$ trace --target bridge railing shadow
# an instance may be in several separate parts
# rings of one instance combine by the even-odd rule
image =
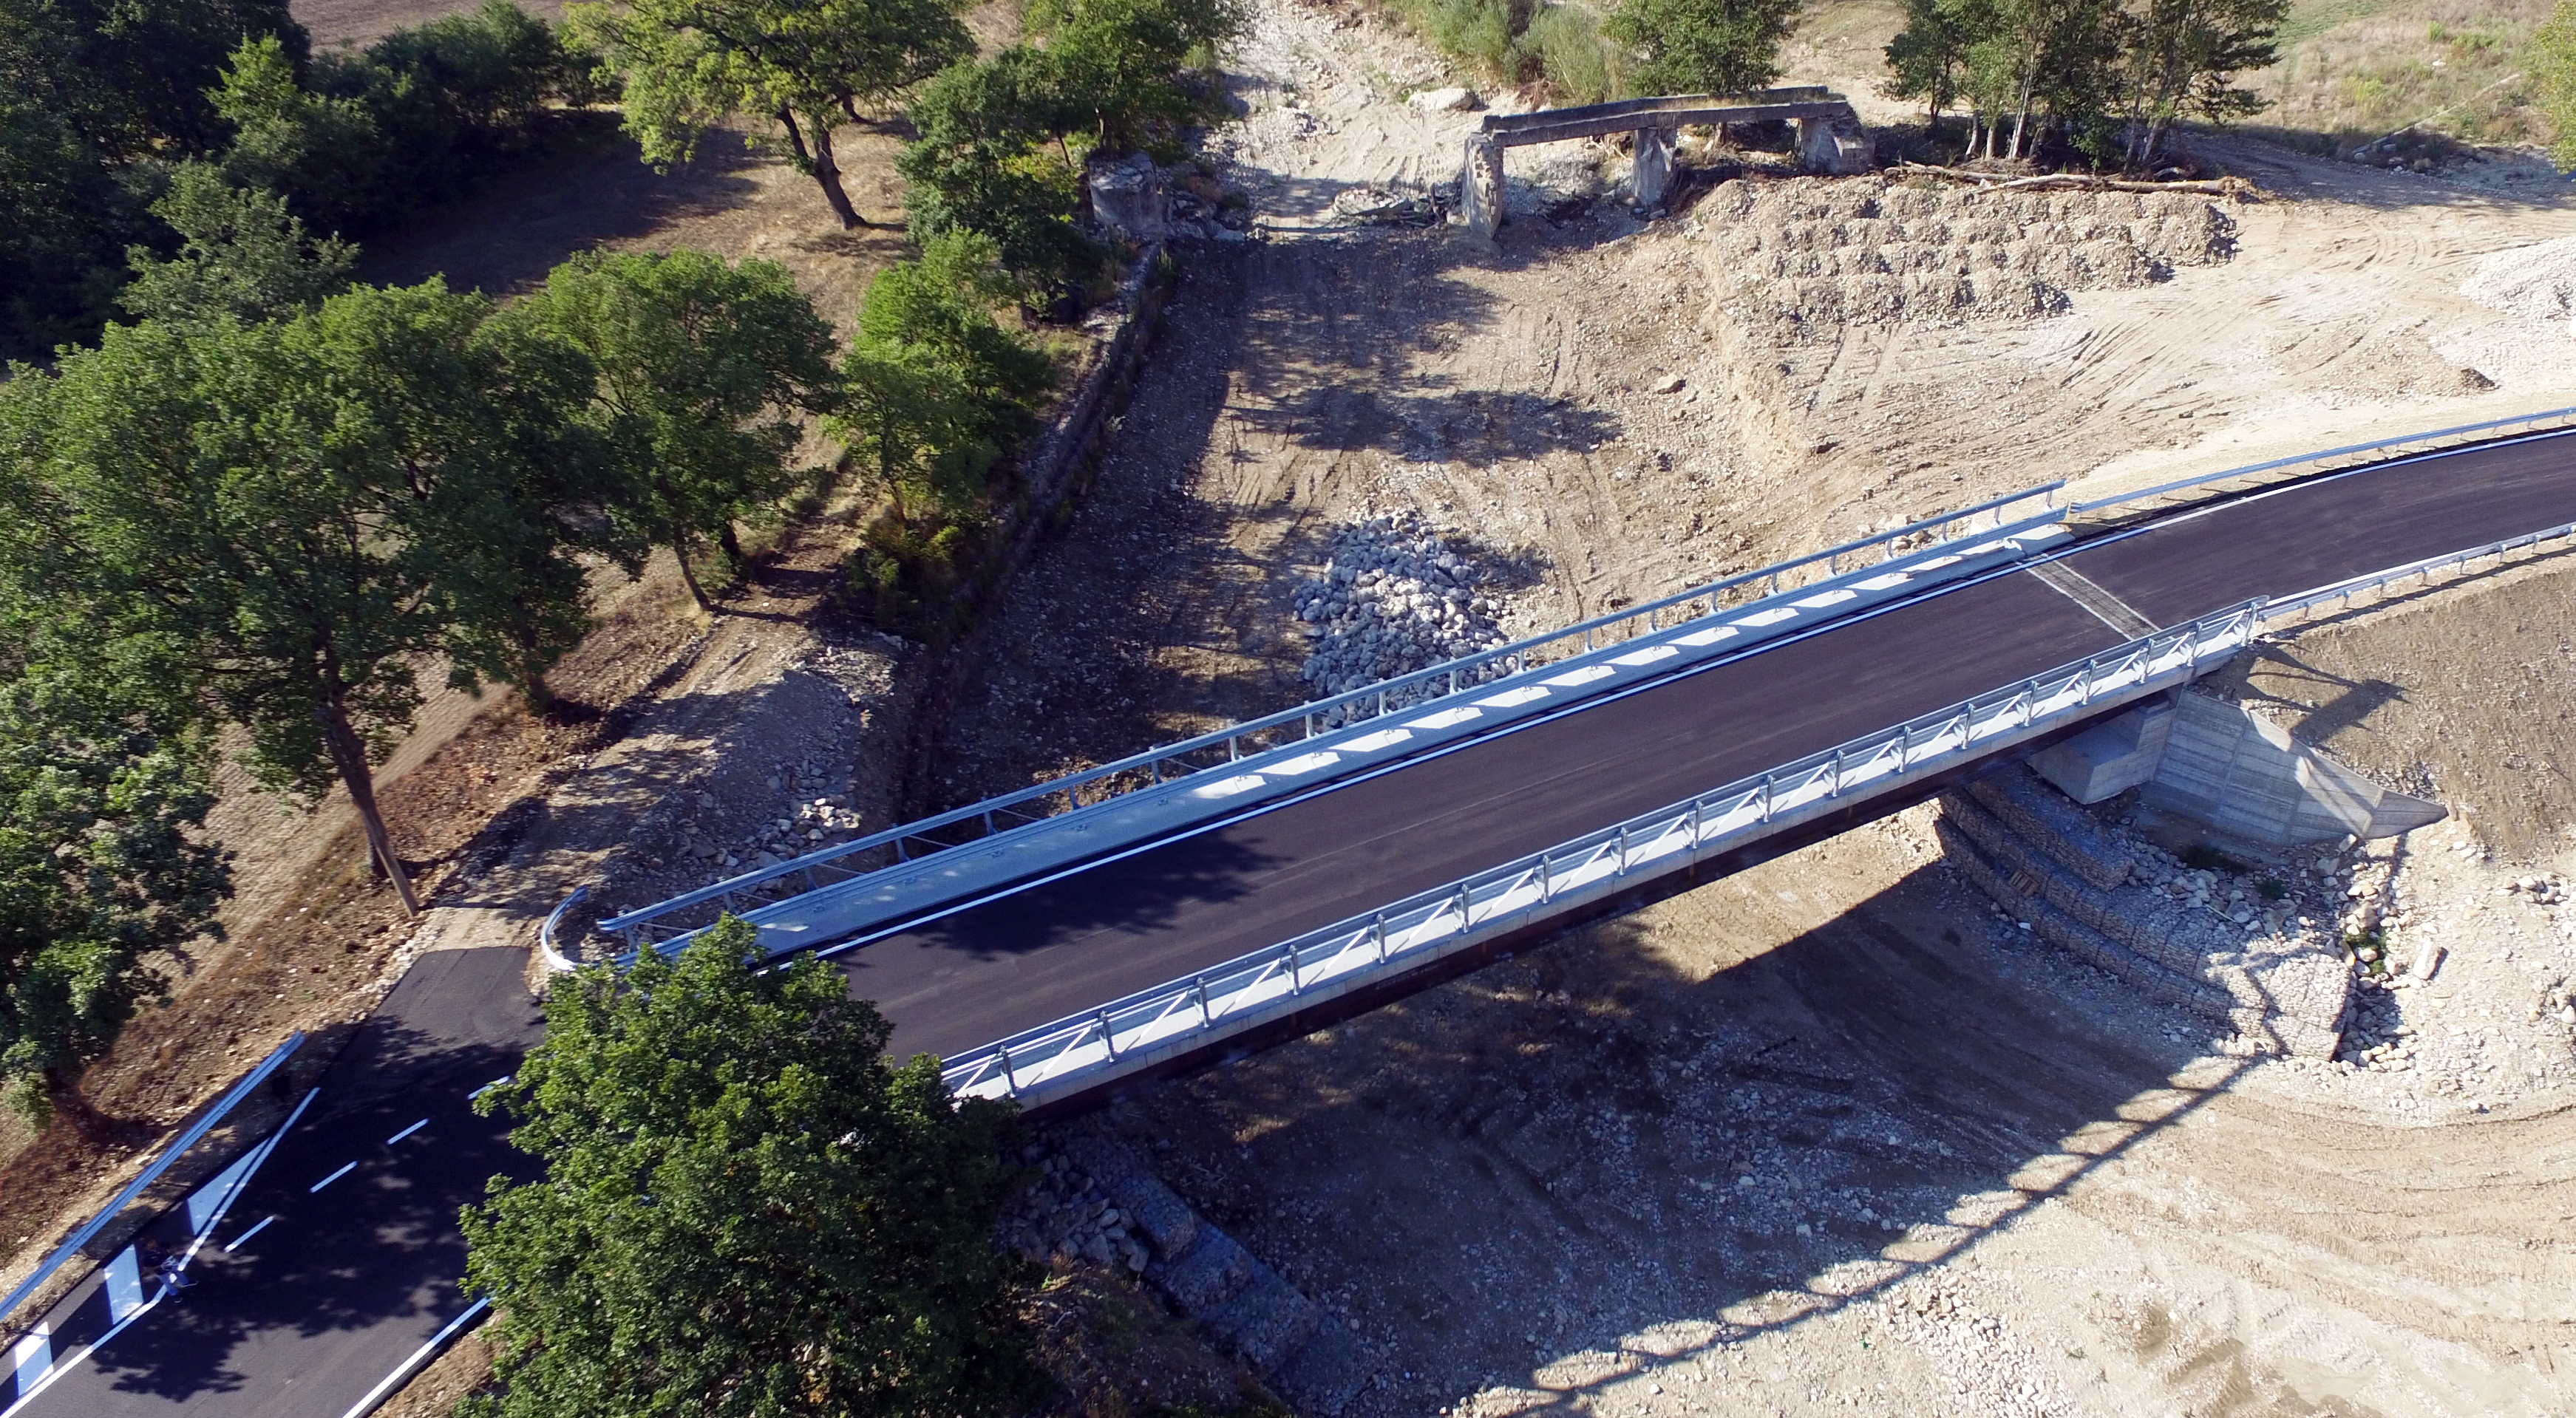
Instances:
[[[1511,1392],[1523,1411],[1576,1411],[1601,1386],[1840,1311],[1962,1254],[2206,1104],[2250,1065],[2188,1041],[2207,1026],[2125,996],[2113,981],[1964,912],[1937,868],[1920,869],[1825,923],[1705,969],[1692,952],[1747,934],[1731,922],[1763,894],[1798,891],[1803,852],[1631,918],[1594,928],[1337,1028],[1151,1091],[1112,1110],[1111,1125],[1158,1149],[1168,1181],[1309,1293],[1395,1345],[1375,1381],[1399,1403]]]

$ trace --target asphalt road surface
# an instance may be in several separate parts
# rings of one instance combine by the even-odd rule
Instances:
[[[456,1221],[459,1208],[481,1198],[488,1177],[530,1165],[501,1139],[504,1125],[472,1114],[468,1095],[509,1072],[540,1031],[540,1018],[524,987],[525,951],[487,949],[431,953],[415,965],[324,1078],[315,1099],[243,1192],[189,1271],[190,1289],[162,1299],[86,1359],[69,1365],[19,1411],[23,1418],[340,1418],[463,1310],[464,1246]]]
[[[2125,642],[2139,617],[2159,625],[2576,520],[2576,434],[2443,454],[2302,484],[2089,542],[2062,557],[2053,583],[2023,570],[1995,575],[1495,735],[945,917],[837,957],[859,993],[877,1001],[895,1026],[895,1051],[953,1053],[1130,993]],[[434,953],[405,977],[240,1200],[192,1271],[196,1287],[157,1305],[18,1409],[28,1418],[117,1418],[185,1412],[199,1417],[341,1418],[466,1308],[456,1211],[519,1159],[466,1104],[472,1090],[511,1071],[539,1026],[520,984],[520,951]]]
[[[837,956],[856,993],[876,1001],[892,1023],[894,1052],[953,1054],[1197,972],[1244,954],[2129,641],[2134,633],[2026,570],[1973,582],[1514,730],[942,918]],[[2261,596],[2279,596],[2576,520],[2576,434],[2446,453],[2306,482],[2097,540],[2059,557],[2059,563],[2160,628]]]

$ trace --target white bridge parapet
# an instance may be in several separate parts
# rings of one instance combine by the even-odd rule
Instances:
[[[2186,682],[2223,662],[2256,636],[2265,620],[2264,604],[2257,600],[2140,639],[2070,665],[1236,959],[1222,966],[944,1060],[944,1076],[956,1094],[1013,1098],[1037,1108],[1101,1088],[1360,989],[1414,972],[1481,943],[1570,914],[1602,899],[1962,767],[2111,708]]]

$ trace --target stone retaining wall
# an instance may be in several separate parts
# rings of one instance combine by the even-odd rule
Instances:
[[[1244,1361],[1299,1412],[1331,1418],[1345,1409],[1369,1377],[1366,1357],[1344,1321],[1296,1290],[1283,1277],[1209,1222],[1156,1176],[1150,1164],[1122,1142],[1093,1132],[1079,1131],[1060,1138],[1056,1152],[1042,1158],[1048,1174],[1019,1216],[1005,1221],[1001,1239],[1035,1259],[1051,1253],[1124,1266],[1153,1288],[1175,1312],[1199,1324],[1218,1344]]]
[[[2295,923],[2290,913],[2256,922],[2230,920],[2171,897],[2140,879],[2140,857],[2154,853],[2058,795],[2020,764],[1942,796],[1936,830],[1947,860],[2032,932],[2158,999],[2229,1024],[2250,1050],[2332,1058],[2348,1008],[2352,976],[2328,921],[2323,926]]]

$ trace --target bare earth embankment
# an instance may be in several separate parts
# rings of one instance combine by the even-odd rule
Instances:
[[[2566,848],[2563,568],[2466,586],[2273,648],[2257,686],[2308,705],[2335,752],[2397,784],[2421,761],[2477,845],[2381,844],[2352,877],[2387,886],[2401,961],[2437,933],[2453,951],[2428,984],[2373,991],[2340,1063],[2313,1066],[2231,1057],[2203,1021],[2146,1002],[2020,932],[1939,861],[1924,814],[1908,814],[1115,1110],[1175,1187],[1361,1334],[1377,1366],[1359,1412],[2536,1414],[2566,1410],[2576,1126],[2563,998],[2576,958],[2550,895],[2499,892]],[[1489,248],[1447,229],[1375,229],[1331,216],[1345,192],[1417,193],[1446,178],[1464,116],[1421,114],[1394,98],[1440,75],[1418,48],[1347,9],[1268,5],[1239,65],[1250,117],[1217,136],[1270,239],[1189,250],[1161,347],[1090,499],[1005,612],[1008,647],[946,732],[946,793],[963,798],[1302,696],[1310,650],[1401,660],[1484,596],[1509,630],[1539,627],[2054,477],[2104,491],[2321,447],[2576,403],[2576,347],[2565,326],[2470,298],[2480,267],[2576,229],[2556,196],[2320,163],[2239,139],[2203,143],[2202,157],[2263,189],[2253,200],[1999,199],[1881,184],[1698,180],[1662,222],[1590,201],[1625,161],[1607,150],[1513,163],[1515,219]],[[1342,551],[1355,523],[1410,512],[1471,574],[1448,582]]]

